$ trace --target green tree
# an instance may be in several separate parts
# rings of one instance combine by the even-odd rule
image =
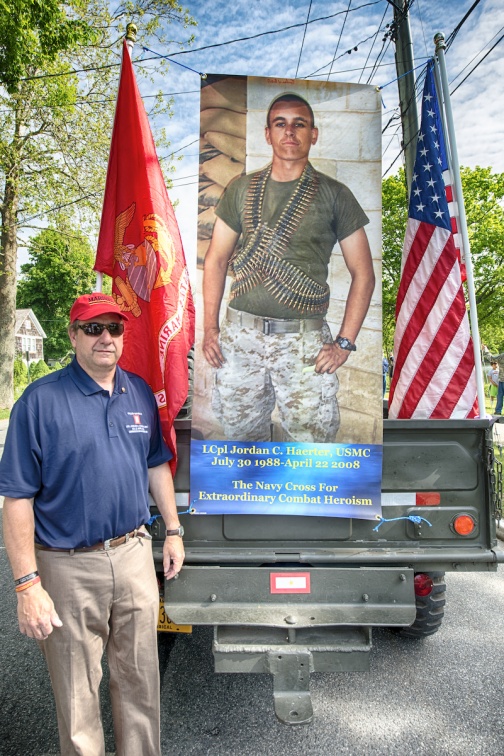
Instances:
[[[13,375],[14,379],[14,386],[16,389],[25,387],[27,383],[28,379],[28,373],[27,366],[21,355],[17,355],[14,361]]]
[[[383,317],[383,348],[387,355],[392,352],[395,327],[395,305],[399,283],[403,244],[407,220],[407,194],[404,170],[401,168],[398,173],[385,179],[382,184],[382,227],[383,249],[382,277]]]
[[[0,383],[0,408],[12,405],[17,252],[19,229],[45,227],[47,215],[63,207],[81,229],[96,235],[104,185],[121,52],[120,45],[128,22],[133,19],[142,29],[142,44],[173,49],[171,23],[179,24],[185,28],[195,23],[176,0],[131,0],[114,8],[105,0],[9,0],[0,0]],[[171,103],[159,98],[151,110],[153,114],[169,111]],[[168,64],[160,59],[156,63],[156,74]]]
[[[69,310],[74,299],[82,294],[93,290],[96,278],[93,268],[94,260],[94,252],[87,238],[69,229],[48,228],[32,238],[29,244],[29,262],[21,267],[22,277],[18,284],[17,295],[17,308],[32,308],[47,336],[43,346],[46,359],[61,359],[69,349],[67,330]]]
[[[85,29],[75,20],[68,19],[59,2],[49,0],[46,5],[35,0],[15,0],[10,4],[3,3],[0,15],[0,102],[2,121],[0,132],[0,175],[2,182],[0,253],[0,407],[11,406],[13,395],[13,376],[18,218],[28,172],[36,171],[38,166],[31,164],[31,143],[43,134],[45,125],[35,123],[30,114],[36,88],[25,84],[24,78],[35,73],[39,67],[58,67],[57,57],[59,52],[75,45],[78,40],[86,41]],[[49,91],[49,101],[51,105],[54,92]],[[41,91],[37,95],[40,102]]]
[[[81,19],[68,17],[59,0],[46,0],[39,2],[28,0],[10,0],[1,4],[2,14],[0,18],[0,79],[9,94],[14,95],[19,92],[19,84],[28,71],[53,62],[61,51],[71,48],[76,44],[91,39],[91,29]]]
[[[483,342],[488,344],[493,351],[504,351],[504,328],[501,315],[504,305],[504,174],[493,173],[491,168],[461,168],[461,174],[471,253],[480,334]],[[407,197],[403,170],[383,181],[382,189],[383,207],[383,326],[385,346],[389,351],[392,345],[395,326],[395,303],[399,284],[403,242],[407,220]]]
[[[461,168],[461,174],[474,272],[475,290],[480,334],[483,342],[504,351],[504,327],[502,323],[502,314],[504,306],[504,173],[493,173],[491,168],[476,167],[475,169]]]

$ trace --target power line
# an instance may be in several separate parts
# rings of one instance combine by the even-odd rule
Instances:
[[[194,181],[196,182],[189,182],[185,184],[180,184],[173,187],[174,191],[175,190],[179,188],[187,186],[198,185],[199,183],[199,181]]]
[[[483,48],[477,53],[472,58],[451,81],[450,84],[453,84],[471,64],[483,51],[485,47],[493,41],[504,29],[504,27],[500,27],[502,28],[493,36],[489,42],[485,44]]]
[[[192,174],[179,177],[175,177],[171,179],[172,183],[176,181],[181,181],[186,179],[191,178],[199,177],[199,173],[195,173],[197,174]]]
[[[387,51],[391,41],[390,37],[385,36],[382,41],[382,46],[376,58],[375,62],[369,75],[367,79],[366,84],[370,84],[378,66],[380,65]]]
[[[184,95],[198,93],[200,93],[200,89],[195,90],[188,90],[176,92],[161,92],[156,94],[142,95],[141,94],[142,100],[146,99],[150,99],[160,97],[168,97]],[[108,102],[115,102],[117,98],[109,98],[100,100],[87,99],[78,101],[74,104],[85,104],[89,103],[96,104],[100,104]]]
[[[182,50],[165,55],[156,54],[156,57],[148,58],[138,58],[133,61],[133,64],[149,62],[154,60],[165,59],[169,60],[178,56],[226,46],[239,42],[247,41],[305,26],[306,24],[310,24],[328,20],[346,12],[344,11],[338,11],[338,12],[307,21],[286,26],[279,29],[270,30],[246,37],[237,38],[220,43],[216,43],[199,47],[188,50]],[[46,74],[41,74],[23,78],[19,81],[28,81],[72,75],[79,73],[87,73],[120,66],[122,62],[118,62],[104,65],[79,69],[73,69],[69,71]],[[356,7],[350,11],[355,12],[364,8],[379,4],[382,0],[373,0]]]
[[[337,56],[338,49],[348,14],[366,7],[376,5],[380,0],[374,2],[370,2],[350,10],[351,0],[349,0],[348,6],[345,11],[340,11],[331,15],[313,19],[309,18],[312,6],[312,0],[310,0],[310,4],[305,22],[295,24],[278,29],[264,32],[248,37],[239,38],[221,43],[209,45],[195,49],[179,51],[168,56],[158,56],[155,58],[139,58],[133,63],[141,63],[158,59],[161,57],[169,59],[173,56],[206,50],[239,42],[250,40],[296,28],[304,27],[303,41],[301,47],[296,74],[297,75],[301,59],[308,24],[315,23],[322,20],[330,19],[345,13],[345,19],[340,34],[334,57],[331,62],[326,64],[323,68],[330,66],[329,74],[319,74],[329,76],[333,73],[332,68],[334,63],[346,54],[350,54],[353,50],[348,50]],[[382,48],[378,54],[374,64],[371,66],[364,65],[362,68],[348,69],[342,72],[353,71],[361,71],[361,77],[364,70],[371,68],[371,73],[368,82],[372,79],[378,68],[395,64],[382,62],[391,40],[388,31],[387,36],[384,38]],[[476,0],[471,8],[454,30],[448,38],[451,44],[462,26],[480,2],[480,0]],[[367,64],[384,20],[388,7],[387,5],[377,30],[358,45],[362,45],[369,40],[373,38],[373,43],[366,59]],[[70,71],[60,74],[50,74],[29,78],[43,78],[61,75],[68,75],[81,72],[92,71],[119,65],[121,63],[115,63],[110,65],[93,68],[81,69],[81,71]],[[454,92],[458,89],[501,41],[504,37],[504,34],[495,43],[480,61],[471,69],[467,75],[457,86]],[[51,209],[47,212],[52,212],[102,194],[102,192],[94,192],[74,201]],[[191,142],[178,149],[164,157],[159,160],[166,160],[191,145],[200,140],[196,139]],[[180,94],[196,93],[200,90],[189,90],[185,92],[162,93],[162,96],[174,96]],[[399,158],[403,152],[403,148],[387,170],[387,173]],[[189,186],[197,184],[199,182],[191,182],[183,184],[178,184],[177,187]],[[382,131],[386,131],[393,121],[392,117]],[[193,176],[183,176],[174,180],[180,181]],[[27,221],[44,216],[41,214],[27,219]],[[93,104],[103,102],[107,102],[110,100],[96,101],[89,101]],[[411,7],[412,2],[406,3],[405,11]],[[314,78],[321,69],[319,69],[309,76]],[[159,95],[147,95],[145,97],[155,97]],[[385,50],[385,43],[388,38],[388,44]],[[87,101],[83,101],[78,104],[83,104]],[[419,86],[418,82],[421,77],[417,81],[417,87]],[[461,70],[464,71],[467,66]],[[393,3],[388,0],[389,4]]]
[[[168,159],[179,152],[192,145],[198,142],[199,142],[199,138],[198,138],[186,144],[174,151],[163,157],[159,158],[159,161]]]
[[[424,27],[422,14],[420,9],[420,5],[418,2],[417,6],[418,14],[420,22],[424,44],[425,50],[428,55],[428,50]]]
[[[65,208],[79,203],[91,198],[99,196],[103,194],[102,190],[96,192],[90,193],[74,200],[51,208],[44,212],[31,216],[30,217],[20,221],[19,225],[22,226],[31,221],[38,218],[41,218],[48,214]]]
[[[303,49],[305,40],[307,27],[309,22],[309,18],[311,10],[312,4],[312,0],[310,0],[307,16],[306,22],[304,26],[303,36],[300,51],[297,65],[296,69],[295,78],[297,78]]]
[[[446,50],[450,47],[462,27],[482,0],[476,0],[446,39]],[[500,42],[504,38],[503,34],[486,54],[457,86],[451,94],[452,94],[468,79],[471,74]],[[390,170],[402,154],[407,145],[403,145],[399,153],[385,172],[384,175]],[[417,78],[416,85],[415,84],[417,91],[423,78],[423,75],[421,75]],[[414,0],[412,0],[410,6]],[[391,0],[386,1],[391,2]]]
[[[376,32],[359,42],[352,48],[346,51],[341,54],[335,59],[333,59],[333,63],[348,54],[352,54],[352,51],[357,51],[357,49],[375,36]],[[325,72],[324,74],[319,74],[323,69],[327,67],[331,63],[327,63],[322,66],[310,74],[305,77],[310,78],[316,76],[317,74],[326,76]],[[352,70],[361,70],[361,66],[356,69],[349,69]],[[347,72],[348,71],[338,71],[338,73]],[[392,63],[383,65],[393,65],[393,61]]]
[[[499,43],[504,39],[504,35],[502,35],[494,44],[483,57],[471,70],[450,94],[454,94],[457,90],[469,77],[478,67],[488,56]]]
[[[69,103],[62,105],[39,105],[36,110],[54,110],[76,106],[87,105],[99,105],[113,102],[116,103],[116,97],[97,100],[99,99],[87,99],[77,100],[73,103]],[[196,90],[189,90],[177,92],[171,92],[148,95],[141,95],[142,100],[163,97],[170,97],[191,94],[200,94],[200,89]],[[0,113],[11,113],[12,111],[8,109],[0,109]]]
[[[373,41],[368,53],[366,60],[362,69],[361,74],[359,77],[358,83],[360,83],[363,73],[366,68],[375,43],[378,35],[380,33],[380,29],[385,19],[386,14],[388,10],[388,6],[386,6],[381,20],[376,32],[373,36]]]
[[[448,50],[451,45],[462,27],[467,20],[482,0],[476,0],[471,7],[464,16],[447,38],[446,41],[446,50]]]
[[[353,72],[366,70],[367,68],[371,68],[374,66],[363,66],[365,67],[358,66],[360,67],[345,69],[340,69],[336,72],[332,73],[344,74],[342,73],[353,73]],[[396,65],[394,61],[389,61],[391,62],[383,63],[379,64],[376,68],[383,68],[392,66]],[[324,73],[319,73],[317,72],[312,74],[308,77],[305,78],[315,78],[327,75]]]
[[[212,44],[189,50],[183,50],[172,54],[168,57],[173,57],[186,54],[203,51],[209,49],[225,46],[238,42],[247,41],[274,34],[305,26],[307,23],[312,24],[321,21],[326,21],[346,12],[344,11],[338,11],[338,12],[325,16],[315,18],[306,22],[302,22],[286,26],[279,29],[272,30],[245,37],[238,38],[224,42]],[[379,4],[382,0],[374,0],[352,9],[351,12],[355,12],[364,8]]]
[[[394,1],[395,0],[388,0],[386,1],[396,9],[401,14],[394,17],[391,23],[386,25],[385,34],[382,40],[382,46],[375,60],[374,68],[369,75],[366,83],[370,84],[374,76],[376,70],[380,65],[386,54],[390,45],[391,41],[396,41],[398,27],[406,17],[414,1],[415,0],[406,0],[403,7],[398,7]],[[383,22],[385,15],[385,13],[382,21]]]
[[[332,67],[336,59],[337,54],[342,35],[344,30],[350,7],[352,0],[348,0],[348,5],[340,32],[335,52],[332,60],[330,65],[330,69],[327,75],[327,81],[329,81],[329,78],[332,72]]]

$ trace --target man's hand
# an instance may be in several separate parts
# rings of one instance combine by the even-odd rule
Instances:
[[[150,492],[168,530],[178,528],[180,524],[177,511],[173,481],[170,469],[166,462],[148,470]],[[169,579],[177,575],[180,571],[185,556],[183,542],[181,536],[167,536],[163,548],[163,565],[165,578]]]
[[[45,640],[53,631],[54,627],[62,627],[63,624],[56,611],[52,600],[49,595],[39,583],[27,589],[18,593],[18,618],[20,631],[28,637],[38,640]]]
[[[350,354],[348,350],[342,349],[337,343],[324,345],[317,356],[315,363],[315,372],[320,373],[334,373],[340,366],[346,362]]]
[[[202,347],[204,355],[209,364],[216,368],[221,368],[225,361],[220,348],[219,339],[219,329],[214,327],[205,329]]]
[[[184,560],[185,554],[183,542],[181,536],[167,536],[165,540],[163,548],[163,557],[164,575],[166,579],[170,579],[176,576],[180,571]]]

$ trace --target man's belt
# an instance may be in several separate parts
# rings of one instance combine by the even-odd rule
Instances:
[[[228,321],[240,326],[255,329],[266,335],[310,332],[321,329],[324,323],[324,319],[318,318],[296,319],[287,319],[267,318],[254,315],[250,313],[238,310],[228,307],[226,316]]]
[[[36,543],[35,545],[36,549],[41,550],[48,551],[69,553],[101,551],[107,551],[122,545],[134,537],[143,538],[147,538],[150,540],[151,536],[143,530],[137,529],[118,537],[97,543],[91,546],[80,547],[72,549],[50,547]]]

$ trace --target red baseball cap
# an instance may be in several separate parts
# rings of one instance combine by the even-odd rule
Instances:
[[[78,297],[73,304],[70,311],[70,322],[72,323],[78,320],[90,320],[97,316],[108,314],[114,314],[119,315],[123,320],[128,320],[128,317],[120,308],[113,297],[96,291],[95,293],[87,294]]]

